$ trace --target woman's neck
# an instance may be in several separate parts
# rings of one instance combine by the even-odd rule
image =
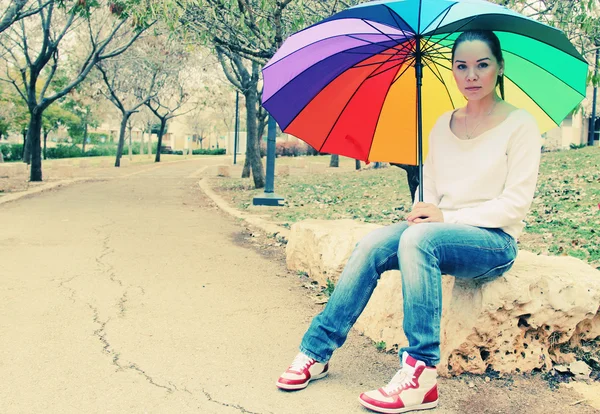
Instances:
[[[497,102],[501,100],[497,94],[498,93],[494,92],[479,100],[468,101],[465,108],[467,116],[473,117],[477,117],[484,114],[488,114],[492,108],[496,105]]]

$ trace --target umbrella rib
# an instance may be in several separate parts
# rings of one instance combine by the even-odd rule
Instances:
[[[404,58],[396,58],[394,59],[393,57],[398,55],[397,52],[396,54],[390,55],[391,57],[387,59],[385,63],[400,61],[404,61],[406,60],[404,56]],[[357,68],[373,66],[381,64],[381,62],[373,62],[375,63],[371,63],[354,65],[353,68]]]
[[[446,90],[448,96],[451,102],[453,108],[456,108],[453,98],[449,91],[446,83],[443,78],[441,73],[436,63],[429,59],[424,59],[424,60],[426,64],[442,84]],[[428,61],[430,61],[437,72],[437,75],[434,71],[433,68],[429,65]]]
[[[370,79],[385,73],[390,70],[396,69],[397,68],[401,66],[403,62],[398,62],[400,63],[395,64],[389,68],[387,68],[384,70],[378,73],[373,72],[372,74],[367,77],[367,79]]]
[[[548,70],[544,68],[538,64],[522,56],[515,53],[509,51],[503,50],[505,53],[510,54],[526,61],[537,67],[550,75],[561,82],[569,88],[571,89],[580,95],[585,97],[585,94],[581,94],[581,92],[565,82],[565,81]]]
[[[391,40],[397,42],[397,40],[392,38],[389,34],[385,33],[376,27],[367,20],[365,19],[359,19],[361,20],[365,23],[373,28],[383,35],[388,37]],[[402,29],[400,29],[403,33],[404,33]]]
[[[506,75],[503,75],[508,79],[519,89],[533,102],[534,102],[539,109],[547,115],[550,120],[557,126],[559,126],[559,125],[546,110],[539,105],[526,91],[519,86],[516,82]]]
[[[325,137],[321,145],[318,150],[320,153],[323,148],[342,115],[347,107],[354,97],[358,91],[364,84],[365,82],[378,68],[375,68],[360,84],[355,90],[352,95],[348,100],[338,115],[330,130]],[[383,62],[380,66],[381,66],[387,62]]]
[[[425,58],[429,56],[434,56],[450,61],[451,59],[451,57],[447,56],[448,54],[449,53],[445,52],[440,51],[444,48],[448,48],[446,47],[440,47],[434,51],[434,53],[429,52],[424,56]]]
[[[387,4],[383,6],[388,10],[388,11],[393,20],[396,22],[397,26],[407,38],[414,36],[414,32],[410,36],[406,36],[406,33],[402,27],[401,23],[404,23],[407,27],[411,27],[404,19],[392,10],[391,10]],[[399,21],[397,19],[398,17]]]
[[[437,31],[451,10],[457,3],[454,3],[445,9],[436,16],[434,20],[440,18],[441,15],[442,17],[442,14],[445,14],[445,16],[441,18],[436,28],[434,29]]]
[[[434,71],[430,65],[430,63],[429,65],[430,59],[423,59],[423,61],[426,65],[432,72],[440,82],[446,86],[442,78],[441,77],[441,73],[439,77],[438,74],[439,73],[434,72]],[[432,60],[431,62],[435,67],[435,64]]]
[[[309,47],[325,41],[337,38],[348,37],[365,42],[367,44],[379,45],[379,43],[372,42],[359,38],[353,36],[360,35],[371,35],[374,33],[355,33],[351,35],[346,34],[329,36],[330,37],[321,38],[314,42],[305,45],[297,49],[275,62],[267,66],[266,66],[261,70],[265,71],[264,70],[273,66]],[[347,53],[353,53],[351,52],[346,52],[348,50],[355,49],[366,45],[360,45],[338,52],[336,52],[333,56],[337,54],[345,52]],[[394,42],[398,42],[392,38]],[[372,53],[364,53],[369,55]],[[359,54],[358,52],[354,54]]]
[[[455,33],[460,32],[462,28],[463,28],[469,24],[477,18],[479,16],[474,16],[469,19],[465,19],[466,23],[465,23],[456,30],[447,34],[447,35],[437,41],[431,42],[431,43],[436,45],[440,43],[441,41],[445,40],[450,36]],[[424,49],[423,53],[427,53],[428,49]],[[432,36],[428,36],[428,41],[430,41]],[[436,27],[436,31],[439,29],[439,25],[437,29]]]
[[[346,37],[365,42],[372,45],[381,45],[379,44],[383,42],[373,42],[356,36],[359,34],[353,34],[351,35],[345,35]],[[390,39],[393,41],[398,42],[398,40],[396,39]],[[392,48],[387,48],[390,49],[397,49],[394,47],[390,47]],[[408,37],[405,37],[405,39],[408,39]],[[365,33],[365,35],[369,35],[367,34]]]
[[[416,59],[415,57],[411,58],[412,59],[407,60],[407,66],[404,70],[400,75],[396,77],[392,83],[392,85],[406,73],[406,71],[412,67],[412,63],[414,63]]]

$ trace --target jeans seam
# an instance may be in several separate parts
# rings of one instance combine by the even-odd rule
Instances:
[[[467,247],[479,250],[486,251],[493,251],[498,252],[507,250],[511,245],[511,241],[508,241],[503,247],[499,248],[495,248],[478,246],[469,244],[457,243],[452,242],[444,243],[443,246],[448,246]],[[436,248],[442,245],[437,245]]]

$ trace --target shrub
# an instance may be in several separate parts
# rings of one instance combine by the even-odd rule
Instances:
[[[226,154],[226,149],[222,148],[217,148],[219,149],[196,149],[192,151],[193,156],[194,155],[222,155]]]
[[[79,157],[83,156],[81,148],[75,145],[59,145],[54,148],[47,148],[46,156],[51,159],[55,159],[70,158]]]
[[[23,144],[2,144],[0,147],[0,151],[2,152],[5,162],[20,161],[22,158]]]
[[[309,145],[303,142],[297,141],[282,141],[280,142],[276,142],[275,149],[275,153],[276,157],[284,156],[288,156],[292,157],[308,155],[312,154],[311,150],[313,150]],[[266,142],[261,142],[260,151],[261,157],[266,157]]]
[[[117,150],[117,146],[115,145],[98,145],[88,150],[85,155],[90,157],[99,156],[116,156]]]
[[[110,141],[110,135],[106,133],[89,132],[88,137],[88,143],[95,144],[99,144],[101,145],[105,143],[109,143]]]

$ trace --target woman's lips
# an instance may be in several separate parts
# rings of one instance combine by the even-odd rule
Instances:
[[[475,91],[481,89],[481,87],[468,87],[464,89],[471,91]]]

